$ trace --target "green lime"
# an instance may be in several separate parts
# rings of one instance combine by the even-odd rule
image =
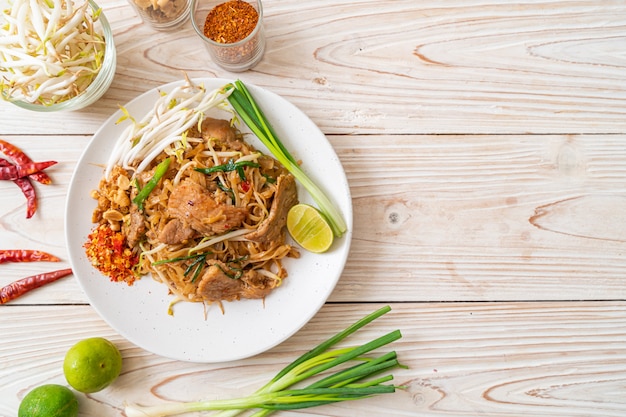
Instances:
[[[106,339],[99,337],[95,337],[82,340],[77,343],[68,350],[65,357],[63,365],[63,370],[67,381],[75,390],[85,393],[91,393],[99,391],[111,384],[120,375],[122,364],[122,358],[120,353],[116,346]]]
[[[77,417],[79,407],[77,399],[72,391],[68,388],[64,386],[55,384],[46,384],[35,388],[28,393],[21,402],[18,411],[18,417]]]
[[[303,204],[297,204],[290,209],[287,216],[287,229],[294,240],[305,249],[311,252],[318,253],[324,252],[329,249],[333,242],[334,236],[331,227],[319,211],[315,208],[309,205]]]

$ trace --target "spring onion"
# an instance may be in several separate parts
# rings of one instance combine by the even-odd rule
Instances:
[[[170,263],[183,261],[192,259],[192,262],[188,265],[183,274],[186,277],[193,271],[191,282],[194,283],[197,279],[204,268],[207,256],[212,253],[208,252],[203,252],[203,253],[169,259],[160,260],[152,263],[152,265],[161,265],[166,263]]]
[[[361,319],[300,357],[283,369],[265,385],[249,397],[237,399],[170,403],[153,406],[127,405],[124,413],[128,417],[161,417],[197,411],[223,410],[213,416],[226,417],[234,416],[247,409],[260,409],[251,416],[263,417],[277,410],[292,410],[313,407],[338,402],[356,400],[386,393],[393,393],[399,386],[384,383],[393,380],[393,375],[374,376],[400,366],[395,350],[376,357],[365,356],[370,352],[401,338],[400,330],[393,331],[362,345],[329,350],[334,345],[390,310],[388,305]],[[303,387],[290,387],[332,369],[335,372]],[[343,364],[347,365],[337,370],[336,368]]]
[[[244,272],[244,268],[237,268],[232,265],[235,265],[237,261],[233,262],[232,261],[227,263],[229,269],[228,271],[223,268],[220,264],[216,263],[215,266],[219,268],[222,273],[229,278],[234,280],[239,279],[243,276]]]
[[[87,2],[75,9],[72,0],[12,0],[10,7],[0,11],[0,90],[2,98],[8,100],[20,100],[45,105],[50,105],[70,99],[82,93],[91,83],[100,71],[105,51],[105,42],[102,30],[94,23],[98,21],[102,9],[92,12]]]
[[[291,172],[294,176],[312,196],[325,218],[329,223],[335,236],[340,237],[346,231],[347,227],[341,214],[322,190],[311,179],[302,169],[294,158],[280,141],[271,125],[242,81],[238,80],[226,86],[224,90],[231,93],[227,98],[231,105],[244,122],[285,168]]]
[[[138,193],[132,201],[139,207],[139,210],[143,211],[143,203],[156,186],[161,179],[167,171],[171,162],[171,158],[167,158],[159,163],[155,169],[154,175]]]
[[[259,164],[254,162],[248,161],[234,161],[231,157],[226,164],[222,164],[207,168],[193,168],[197,171],[206,174],[210,174],[216,172],[227,172],[236,171],[242,181],[246,181],[246,179],[243,167],[247,166],[250,167],[259,167]]]

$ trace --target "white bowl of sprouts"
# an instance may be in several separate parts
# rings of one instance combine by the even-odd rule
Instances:
[[[23,108],[36,111],[47,112],[63,110],[78,110],[94,103],[108,90],[115,75],[116,53],[111,28],[101,8],[92,0],[5,0],[0,0],[2,7],[0,18],[0,94],[3,99]]]

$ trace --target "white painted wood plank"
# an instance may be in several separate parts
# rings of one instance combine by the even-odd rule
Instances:
[[[626,5],[623,1],[536,1],[520,3],[493,0],[415,1],[288,1],[266,0],[264,4],[268,43],[264,60],[252,71],[236,75],[220,69],[211,62],[189,23],[175,32],[158,32],[146,27],[125,0],[101,0],[100,4],[112,22],[118,53],[118,69],[111,88],[99,103],[79,112],[58,114],[36,114],[38,123],[31,123],[33,114],[6,103],[0,103],[2,118],[1,134],[46,134],[51,126],[57,126],[58,133],[91,134],[117,107],[144,92],[165,83],[182,79],[183,71],[194,77],[240,78],[246,82],[258,84],[282,95],[302,109],[328,134],[410,133],[623,133],[626,127],[626,89],[623,52]]]
[[[333,142],[348,174],[354,206],[354,231],[353,244],[339,290],[332,295],[334,301],[379,300],[384,296],[393,296],[392,300],[495,300],[624,299],[626,295],[624,284],[626,239],[626,139],[623,135],[583,136],[396,136],[336,137]]]
[[[528,415],[546,417],[620,417],[626,412],[622,394],[626,371],[626,316],[624,303],[455,303],[397,304],[390,313],[351,337],[346,343],[362,343],[397,328],[403,332],[403,338],[382,351],[396,350],[402,363],[409,368],[394,371],[396,384],[406,385],[407,389],[388,396],[296,412],[281,412],[281,416],[442,416],[469,416],[494,417]],[[120,416],[124,403],[159,404],[169,400],[188,401],[206,398],[230,398],[251,393],[297,356],[379,306],[374,304],[356,305],[328,305],[301,331],[287,341],[268,352],[246,360],[210,365],[173,361],[147,353],[118,336],[86,306],[34,307],[0,307],[0,332],[4,339],[0,347],[0,415],[15,415],[20,400],[32,387],[45,383],[64,383],[62,363],[65,352],[75,342],[85,337],[102,336],[111,339],[121,350],[124,362],[121,376],[113,385],[101,392],[87,395],[79,394],[82,417]]]
[[[548,136],[507,136],[329,136],[346,172],[353,196],[354,216],[353,242],[346,267],[331,301],[460,301],[626,299],[624,282],[626,239],[626,169],[626,137],[618,135]],[[5,181],[0,182],[0,249],[24,248],[48,250],[65,260],[60,264],[2,264],[1,284],[38,272],[67,267],[64,227],[65,198],[73,169],[89,137],[4,137],[21,146],[35,159],[54,159],[60,161],[51,172],[55,185],[37,187],[41,202],[39,212],[33,219],[25,219],[25,199],[15,185]],[[86,301],[74,278],[67,278],[19,299],[15,303],[82,303]]]

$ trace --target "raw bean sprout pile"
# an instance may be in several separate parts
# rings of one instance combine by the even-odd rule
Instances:
[[[7,100],[20,100],[45,105],[49,105],[68,100],[80,94],[89,86],[100,70],[105,52],[105,41],[101,29],[97,24],[101,9],[94,12],[87,2],[77,8],[71,0],[10,0],[8,8],[2,10],[0,17],[0,90],[2,97]]]

